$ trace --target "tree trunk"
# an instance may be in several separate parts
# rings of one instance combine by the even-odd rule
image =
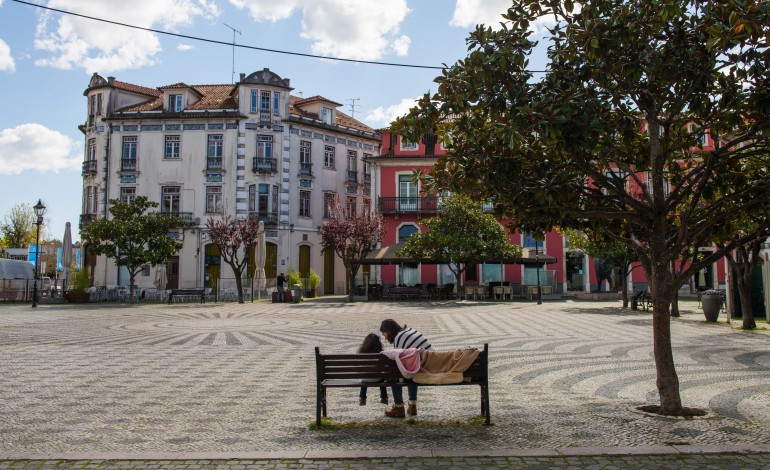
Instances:
[[[678,288],[674,293],[672,298],[671,309],[671,316],[674,317],[680,317],[680,315],[678,303]]]
[[[245,303],[244,298],[242,281],[241,276],[242,272],[239,268],[234,261],[229,261],[225,260],[232,270],[235,280],[238,298],[238,303],[242,304]]]
[[[753,272],[749,273],[749,272],[744,271],[738,273],[737,285],[739,293],[742,317],[742,328],[746,330],[756,329],[756,324],[754,319],[751,295],[751,290],[753,282]]]
[[[132,304],[136,303],[135,294],[135,277],[137,273],[133,271],[132,271],[128,274],[130,274],[129,287],[129,303]]]
[[[654,279],[650,287],[653,299],[653,322],[654,356],[656,367],[656,384],[658,389],[660,401],[660,414],[682,416],[682,408],[678,378],[675,368],[671,339],[670,316],[669,308],[674,297],[673,289],[667,281],[666,276],[662,275]]]

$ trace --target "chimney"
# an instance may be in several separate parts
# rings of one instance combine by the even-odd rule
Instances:
[[[245,78],[245,73],[240,73],[240,78],[239,82],[243,82]]]
[[[109,76],[108,79],[108,83],[110,86],[114,86],[115,78],[116,77]]]

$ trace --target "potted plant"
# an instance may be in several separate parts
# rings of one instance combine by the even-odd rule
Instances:
[[[707,322],[716,322],[718,318],[722,304],[723,299],[720,290],[705,290],[701,294],[701,303],[705,317]]]
[[[310,269],[309,277],[308,281],[309,287],[309,292],[308,297],[312,298],[317,296],[317,289],[321,279],[319,275],[312,269]]]
[[[90,299],[90,293],[86,291],[90,286],[90,274],[88,268],[83,268],[77,271],[68,291],[64,294],[67,301],[71,303],[88,303]]]
[[[302,297],[302,293],[301,276],[299,272],[289,269],[287,276],[287,283],[291,291],[292,295],[292,301],[295,303],[299,303]]]

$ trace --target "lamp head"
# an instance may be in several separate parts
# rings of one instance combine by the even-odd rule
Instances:
[[[37,217],[42,217],[43,214],[46,207],[39,198],[38,203],[34,206],[33,207],[35,213]]]

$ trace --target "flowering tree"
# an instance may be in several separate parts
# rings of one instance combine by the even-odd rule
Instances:
[[[342,259],[347,273],[349,284],[349,300],[353,301],[355,286],[355,277],[367,253],[375,248],[384,233],[384,228],[381,216],[368,212],[367,208],[356,210],[343,207],[336,199],[330,209],[331,219],[320,229],[321,243],[324,251],[331,250]]]
[[[216,218],[210,216],[206,223],[209,239],[219,248],[221,257],[232,269],[235,279],[239,303],[244,303],[244,299],[242,278],[247,267],[249,254],[252,253],[264,229],[260,227],[257,219],[241,220],[234,220],[229,214]]]
[[[734,224],[746,213],[770,203],[770,69],[767,36],[770,12],[765,2],[721,0],[638,0],[630,3],[611,0],[563,1],[515,0],[502,18],[506,27],[494,29],[479,25],[468,40],[469,56],[443,71],[435,95],[427,95],[392,128],[412,141],[432,131],[442,135],[448,152],[437,159],[432,175],[438,187],[496,201],[496,209],[524,231],[541,232],[557,226],[586,230],[598,226],[607,237],[622,242],[635,252],[648,278],[653,299],[653,346],[661,415],[684,414],[671,343],[670,306],[678,290],[697,270],[716,261],[736,247],[763,236],[758,230],[736,234]],[[536,44],[531,38],[536,25],[547,25],[548,61],[543,74],[534,75],[529,60]],[[700,258],[699,248],[726,239],[725,245]],[[628,191],[631,184],[644,189],[640,198]]]

